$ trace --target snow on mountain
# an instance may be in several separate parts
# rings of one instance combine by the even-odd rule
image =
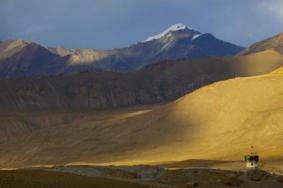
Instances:
[[[161,33],[154,36],[151,36],[149,37],[145,40],[142,42],[147,42],[161,38],[167,34],[172,31],[176,31],[188,29],[191,30],[193,29],[185,25],[180,23],[181,24],[175,24],[171,26],[167,29]]]
[[[201,36],[203,34],[195,34],[192,38],[191,40],[194,40]]]

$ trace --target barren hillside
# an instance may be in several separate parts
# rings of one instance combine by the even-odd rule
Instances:
[[[86,113],[66,112],[55,112],[35,113],[27,115],[22,113],[2,114],[1,119],[0,162],[2,167],[28,165],[79,163],[83,162],[90,163],[122,163],[126,164],[145,163],[195,159],[241,160],[243,155],[248,152],[252,144],[261,156],[266,159],[280,157],[283,153],[282,146],[283,128],[282,123],[283,115],[283,87],[283,75],[278,72],[262,76],[240,78],[219,82],[202,88],[175,101],[165,105],[134,108],[106,111],[99,111]]]

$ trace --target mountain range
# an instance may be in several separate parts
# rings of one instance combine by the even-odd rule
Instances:
[[[104,70],[121,71],[137,70],[151,64],[166,60],[191,59],[195,59],[213,57],[233,56],[243,50],[243,47],[232,44],[216,38],[212,35],[207,33],[203,34],[193,29],[182,24],[175,24],[170,27],[160,34],[150,37],[143,41],[125,48],[100,51],[93,49],[69,49],[61,47],[55,48],[44,47],[36,43],[23,40],[8,40],[0,44],[0,77],[41,76],[83,72],[87,71],[91,72]]]

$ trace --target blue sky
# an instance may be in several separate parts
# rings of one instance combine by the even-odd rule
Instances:
[[[221,39],[241,45],[247,46],[255,42],[283,31],[283,0],[0,0],[0,40],[13,39],[25,39],[34,41],[49,46],[63,46],[73,48],[77,48],[88,47],[100,49],[107,49],[127,46],[162,31],[171,25],[177,23],[183,23],[203,33],[211,33]]]

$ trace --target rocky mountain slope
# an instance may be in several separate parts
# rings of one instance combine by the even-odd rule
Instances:
[[[283,65],[283,56],[274,51],[266,51],[260,53],[252,54],[247,56],[231,58],[214,58],[199,60],[168,62],[163,62],[152,65],[136,72],[107,72],[85,73],[70,75],[64,75],[51,77],[35,78],[22,78],[4,79],[0,80],[0,112],[11,112],[48,111],[56,110],[61,111],[85,111],[121,107],[135,105],[145,105],[171,101],[192,91],[198,88],[216,81],[222,80],[239,76],[247,76],[263,74],[270,72]]]
[[[256,43],[252,45],[248,48],[239,54],[242,55],[247,55],[249,54],[258,52],[268,50],[274,50],[282,54],[283,54],[283,32],[272,37],[266,39],[262,41]]]
[[[165,60],[188,59],[193,59],[211,57],[215,57],[232,56],[243,50],[243,48],[216,38],[210,34],[203,34],[179,23],[170,27],[160,34],[149,38],[142,42],[124,48],[101,51],[93,49],[67,49],[62,47],[58,48],[46,48],[38,44],[20,40],[10,41],[6,41],[0,44],[0,77],[7,77],[32,76],[52,75],[68,73],[74,73],[86,71],[107,70],[136,70],[150,64]]]
[[[241,160],[244,155],[250,152],[249,147],[253,146],[263,159],[267,160],[271,159],[282,160],[282,133],[283,129],[282,124],[283,76],[279,70],[275,73],[254,77],[238,78],[220,82],[204,87],[173,102],[158,106],[151,106],[102,111],[82,112],[53,111],[28,113],[1,113],[0,149],[0,163],[2,167],[50,164],[64,164],[68,163],[79,164],[93,163],[118,164],[131,164],[194,159]],[[20,97],[15,103],[21,101]]]
[[[0,44],[0,77],[13,77],[24,76],[43,75],[58,74],[60,70],[64,67],[64,62],[65,58],[59,56],[51,52],[46,48],[39,45],[35,43],[22,40],[18,40],[14,41],[7,41]]]

